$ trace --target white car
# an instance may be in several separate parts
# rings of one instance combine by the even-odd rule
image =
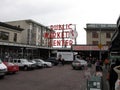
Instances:
[[[2,77],[2,79],[5,75],[7,71],[7,67],[6,66],[2,61],[0,58],[0,77]]]
[[[36,67],[37,68],[42,68],[43,67],[42,63],[38,60],[34,61],[36,60],[32,60],[29,62],[32,62]]]
[[[88,61],[77,59],[73,61],[72,64],[73,69],[82,69],[89,64],[86,62]]]
[[[32,59],[37,62],[42,62],[40,63],[44,66],[42,67],[52,67],[52,63],[51,62],[47,62],[41,59]]]
[[[19,66],[20,68],[25,70],[34,69],[35,67],[34,63],[29,62],[27,59],[13,59],[8,62],[10,62],[14,63],[14,64]]]

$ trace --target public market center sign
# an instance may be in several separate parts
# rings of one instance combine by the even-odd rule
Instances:
[[[76,38],[77,38],[78,34],[76,30],[76,26],[73,24],[64,24],[60,25],[61,24],[57,25],[50,25],[50,30],[52,31],[44,33],[44,37],[50,39],[49,45],[52,46],[70,46],[74,43]]]

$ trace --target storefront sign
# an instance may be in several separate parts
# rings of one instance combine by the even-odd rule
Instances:
[[[71,24],[65,24],[59,25],[61,24],[57,25],[50,25],[50,27],[51,31],[49,32],[44,33],[44,37],[48,39],[50,39],[49,45],[54,46],[71,46],[74,42],[74,41],[77,37],[78,35],[75,29],[75,25]]]
[[[101,49],[97,46],[90,46],[80,45],[78,46],[73,46],[73,50],[80,50],[84,51],[91,50],[96,51]],[[108,46],[102,46],[101,50],[108,50]]]

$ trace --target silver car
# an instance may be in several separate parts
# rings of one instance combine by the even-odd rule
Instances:
[[[78,59],[76,61],[75,59],[72,63],[73,70],[74,69],[82,69],[86,66],[88,65],[87,61]]]
[[[39,62],[41,63],[43,67],[52,67],[52,63],[51,62],[47,62],[41,59],[34,59],[34,61]]]

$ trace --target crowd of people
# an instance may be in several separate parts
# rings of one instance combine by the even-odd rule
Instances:
[[[101,76],[102,76],[103,70],[107,71],[108,72],[106,78],[108,80],[109,84],[109,90],[120,90],[120,59],[117,59],[109,60],[107,57],[104,61],[100,60],[94,60],[96,61],[92,64],[95,64],[95,71],[96,75]],[[88,71],[87,72],[88,74]]]
[[[110,90],[120,90],[120,60],[118,59],[113,59],[111,62],[110,66],[108,70],[108,80],[109,82]]]

